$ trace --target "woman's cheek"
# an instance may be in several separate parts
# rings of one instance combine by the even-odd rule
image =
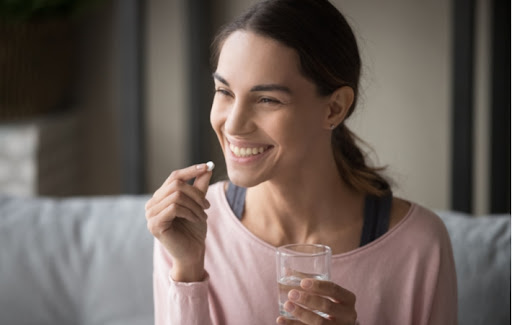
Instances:
[[[210,113],[210,121],[211,125],[215,132],[219,135],[220,127],[222,119],[222,114],[218,104],[214,99]]]

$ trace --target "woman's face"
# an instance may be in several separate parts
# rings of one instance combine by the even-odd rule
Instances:
[[[217,69],[214,74],[215,92],[210,118],[212,126],[218,136],[226,161],[227,169],[230,180],[239,186],[250,187],[271,179],[294,177],[311,163],[318,159],[318,155],[325,154],[325,147],[330,147],[330,134],[326,128],[328,98],[317,95],[316,86],[299,72],[300,65],[298,54],[292,49],[272,39],[260,36],[252,32],[236,31],[225,40],[220,53]]]

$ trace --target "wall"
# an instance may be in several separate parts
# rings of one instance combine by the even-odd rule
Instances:
[[[77,26],[79,34],[77,65],[77,82],[75,94],[75,100],[80,123],[79,127],[80,141],[77,145],[80,156],[79,195],[95,195],[116,194],[121,191],[120,174],[120,143],[119,116],[122,112],[119,103],[119,87],[117,58],[119,57],[119,49],[116,37],[118,35],[117,30],[116,8],[117,2],[109,1],[77,21]]]
[[[80,20],[77,27],[79,34],[77,65],[79,67],[75,98],[80,122],[80,141],[78,145],[80,154],[80,195],[100,195],[121,193],[121,133],[120,126],[123,109],[120,105],[119,36],[118,6],[123,4],[121,0],[112,0],[101,6]],[[186,55],[184,51],[183,26],[183,10],[179,1],[150,0],[146,3],[145,14],[146,28],[144,37],[146,41],[145,56],[145,101],[146,192],[152,192],[162,183],[172,170],[183,167],[187,159],[185,111],[185,77]]]
[[[476,0],[476,16],[475,39],[476,44],[475,57],[475,64],[474,99],[475,103],[474,120],[474,172],[473,176],[474,184],[474,189],[473,194],[474,200],[473,205],[474,213],[478,215],[486,214],[490,212],[490,145],[489,141],[490,137],[490,109],[491,105],[490,92],[491,79],[490,75],[491,67],[491,36],[490,16],[491,14],[491,1],[483,0]]]
[[[353,27],[360,45],[364,64],[362,83],[362,98],[358,113],[350,123],[355,132],[371,145],[377,154],[379,164],[388,165],[388,174],[396,183],[395,191],[399,195],[433,208],[445,209],[449,207],[450,199],[450,139],[451,71],[450,63],[451,55],[450,2],[442,0],[422,2],[418,1],[398,0],[387,1],[385,5],[380,1],[351,1],[336,1],[337,6],[345,13]]]
[[[146,8],[146,43],[146,115],[146,143],[147,191],[152,192],[158,188],[174,169],[183,168],[188,158],[188,149],[186,145],[186,88],[186,76],[185,69],[187,64],[185,49],[183,11],[183,3],[176,1],[148,0]]]

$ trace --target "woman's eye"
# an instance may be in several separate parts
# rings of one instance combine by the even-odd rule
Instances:
[[[271,104],[279,104],[281,103],[277,100],[270,98],[264,97],[259,99],[260,103]]]
[[[221,95],[230,96],[230,94],[227,90],[221,89],[216,89],[215,92],[221,94]]]

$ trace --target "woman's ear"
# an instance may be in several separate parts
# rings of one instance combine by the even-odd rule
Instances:
[[[334,91],[331,95],[327,107],[326,127],[329,129],[332,129],[338,125],[343,122],[349,111],[354,101],[354,91],[352,87],[347,86],[343,86]]]

